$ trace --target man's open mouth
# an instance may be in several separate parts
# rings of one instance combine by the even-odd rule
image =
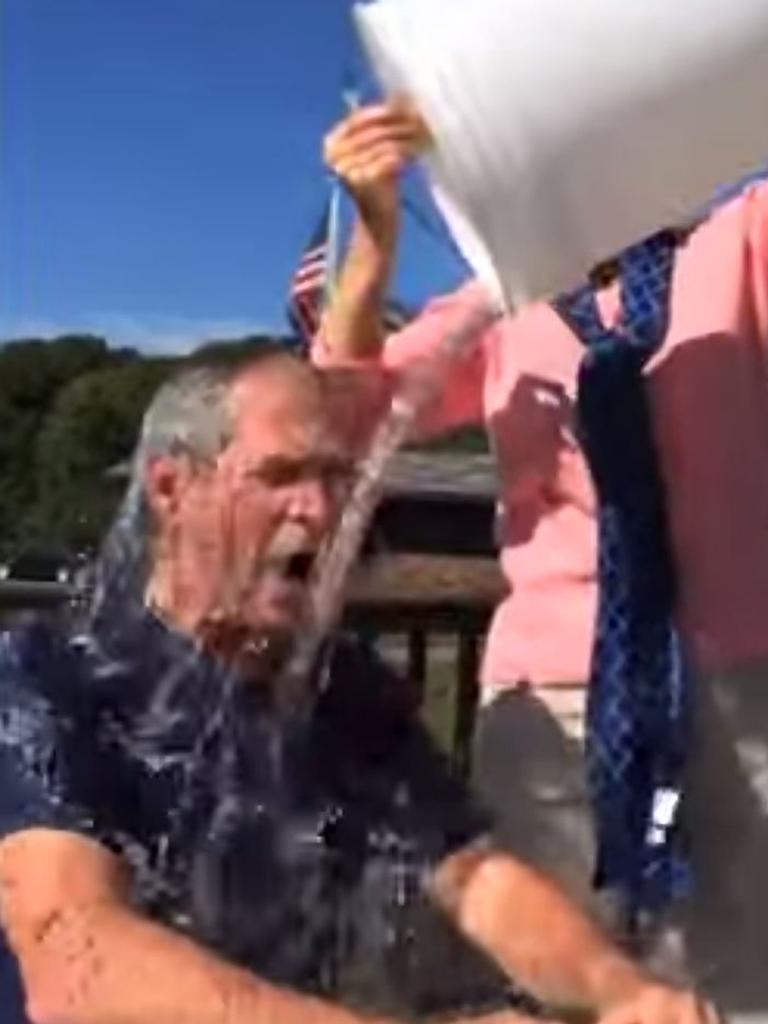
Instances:
[[[281,574],[284,578],[292,581],[304,583],[308,581],[315,561],[316,552],[312,551],[298,551],[291,555],[284,561]]]

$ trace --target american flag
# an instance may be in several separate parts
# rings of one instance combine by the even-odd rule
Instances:
[[[328,282],[329,266],[329,240],[330,204],[324,210],[319,222],[302,256],[291,282],[287,312],[288,318],[303,346],[308,347],[318,330]]]

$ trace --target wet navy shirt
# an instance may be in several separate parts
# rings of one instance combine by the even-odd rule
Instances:
[[[494,1001],[501,993],[500,981],[452,931],[424,894],[430,867],[483,832],[487,823],[448,774],[417,721],[408,688],[366,648],[341,640],[325,652],[316,674],[316,696],[306,713],[276,713],[257,686],[232,685],[219,666],[199,655],[186,638],[170,632],[151,616],[143,615],[108,650],[91,638],[64,638],[46,625],[27,626],[0,636],[0,839],[33,826],[63,829],[93,837],[131,864],[135,903],[146,914],[268,979],[378,1013],[424,1013]],[[24,1020],[14,959],[0,943],[0,1002],[3,1024]]]

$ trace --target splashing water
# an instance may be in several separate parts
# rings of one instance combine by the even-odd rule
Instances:
[[[412,840],[402,823],[422,820],[406,787],[394,819],[377,819],[376,770],[356,760],[361,718],[353,714],[354,731],[343,716],[318,737],[316,727],[303,713],[261,714],[230,666],[207,664],[199,645],[148,619],[145,601],[151,537],[148,510],[137,470],[103,551],[89,605],[81,608],[76,634],[97,700],[54,705],[75,747],[89,743],[88,724],[78,730],[76,715],[97,705],[99,740],[120,773],[126,767],[144,802],[130,828],[122,828],[125,808],[119,808],[117,826],[109,818],[103,830],[134,872],[136,905],[240,962],[271,960],[271,945],[282,949],[273,980],[291,982],[291,970],[300,977],[304,962],[317,962],[317,991],[372,994],[370,999],[401,1000],[417,977],[438,989],[445,975],[438,953],[444,923],[432,920],[424,892],[425,859],[417,829]],[[312,584],[313,628],[297,638],[295,651],[275,689],[307,690],[323,641],[337,623],[347,579],[380,496],[387,467],[425,409],[438,396],[450,369],[465,356],[501,311],[484,304],[472,309],[436,352],[405,374],[373,436],[339,523],[318,561]],[[365,672],[354,665],[349,674],[352,696],[375,688],[356,685]],[[356,889],[347,873],[357,866],[368,879]],[[256,944],[244,951],[230,946],[234,933]],[[155,793],[167,801],[160,816],[151,817]],[[382,719],[377,711],[370,719],[374,741]],[[388,977],[391,991],[375,994],[382,977]],[[467,973],[466,992],[474,993],[474,975]],[[16,728],[20,745],[26,742],[24,729]],[[124,713],[116,692],[126,696]]]
[[[375,430],[366,455],[361,461],[356,478],[335,531],[318,561],[312,588],[312,629],[302,636],[284,675],[286,689],[294,681],[304,679],[315,658],[319,646],[338,621],[343,601],[346,580],[358,556],[369,524],[381,495],[386,472],[398,450],[407,439],[419,417],[438,397],[447,374],[459,360],[464,359],[490,325],[502,315],[502,310],[488,301],[472,307],[453,331],[448,334],[437,351],[421,360],[403,374],[391,401],[389,409]]]

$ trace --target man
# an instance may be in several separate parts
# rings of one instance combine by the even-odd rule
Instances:
[[[768,537],[764,525],[768,512],[766,365],[768,329],[768,186],[761,183],[725,205],[678,243],[670,292],[670,319],[665,337],[645,376],[663,480],[679,594],[677,612],[695,669],[694,717],[684,811],[688,821],[697,890],[684,915],[692,969],[729,1004],[748,1010],[768,1008],[764,955],[768,909],[751,883],[768,847],[768,801],[763,768],[768,756]],[[494,616],[486,650],[475,758],[476,780],[499,822],[499,837],[507,847],[556,875],[578,898],[589,901],[595,850],[580,745],[597,598],[596,505],[592,481],[577,438],[574,407],[584,344],[550,305],[538,302],[493,325],[469,354],[446,373],[441,397],[422,417],[425,434],[485,421],[500,476],[499,547],[510,592]],[[351,244],[314,353],[318,363],[385,367],[396,376],[433,351],[485,293],[475,280],[432,303],[414,323],[384,341],[380,317],[398,237],[398,179],[403,166],[430,141],[428,129],[412,106],[398,100],[352,112],[326,137],[326,162],[347,184],[359,210]],[[614,280],[595,288],[603,323],[611,327],[619,313],[619,290]]]
[[[307,582],[313,561],[331,526],[347,466],[332,427],[333,412],[317,372],[281,351],[268,350],[236,366],[187,369],[162,389],[148,411],[125,507],[107,544],[106,560],[87,627],[67,639],[34,625],[3,636],[0,670],[0,915],[20,977],[8,979],[8,958],[0,971],[2,1019],[40,1024],[233,1024],[392,1021],[396,1014],[449,1008],[438,994],[453,978],[428,976],[430,951],[423,922],[448,916],[459,932],[500,969],[554,1005],[590,1008],[614,1024],[704,1024],[714,1018],[695,998],[655,983],[614,948],[548,881],[484,842],[482,819],[443,770],[415,719],[406,689],[380,663],[351,643],[330,643],[303,692],[283,669],[293,636],[309,626]],[[472,1001],[499,988],[494,982],[468,991]],[[521,1019],[506,1010],[487,1018],[501,1024]]]

